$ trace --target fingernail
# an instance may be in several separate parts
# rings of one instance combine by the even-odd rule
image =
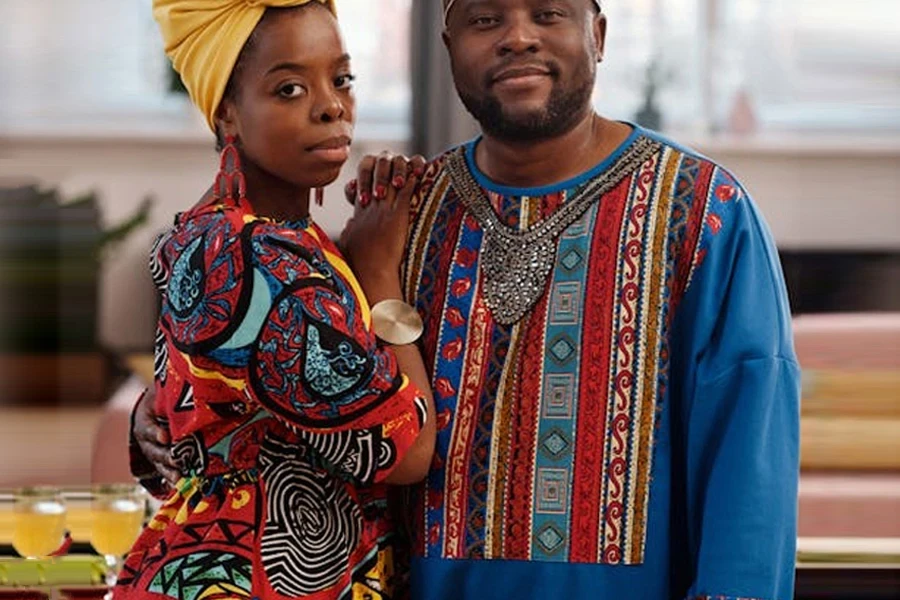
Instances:
[[[355,191],[357,187],[357,181],[355,180],[351,180],[351,181],[347,183],[346,188],[347,191],[351,192],[355,192]]]
[[[375,189],[374,196],[378,199],[384,199],[387,194],[387,190],[385,186],[381,184],[378,184]]]
[[[360,195],[360,203],[362,207],[366,207],[369,204],[370,200],[370,196],[368,192],[362,192]]]
[[[403,187],[405,184],[405,178],[399,175],[393,178],[392,184],[395,188],[399,189]]]
[[[418,167],[414,170],[414,174],[416,177],[420,177],[425,174],[423,173],[425,172],[424,168],[420,167]]]

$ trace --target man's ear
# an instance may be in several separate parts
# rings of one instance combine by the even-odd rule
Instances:
[[[444,29],[441,34],[441,37],[446,49],[449,51],[450,50],[450,46],[451,40],[449,35],[446,29]]]
[[[606,32],[607,32],[607,23],[606,16],[602,13],[598,12],[593,19],[592,26],[595,42],[595,50],[597,53],[597,61],[602,62],[604,56]]]

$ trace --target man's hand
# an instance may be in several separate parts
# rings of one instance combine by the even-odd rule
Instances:
[[[154,410],[155,400],[155,391],[151,388],[142,397],[135,408],[132,435],[142,453],[156,469],[173,486],[181,477],[177,466],[170,454],[169,449],[171,442],[169,432],[158,424]]]

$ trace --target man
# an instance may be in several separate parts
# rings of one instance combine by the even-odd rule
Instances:
[[[415,200],[409,229],[408,254],[401,268],[407,297],[426,321],[421,347],[432,378],[439,428],[436,455],[426,484],[410,491],[413,598],[430,600],[534,598],[786,600],[793,597],[799,426],[799,370],[792,347],[789,307],[772,238],[745,189],[722,167],[651,132],[599,117],[591,108],[590,95],[603,54],[606,19],[592,0],[444,0],[446,43],[459,96],[481,125],[484,135],[429,162]],[[370,161],[360,180],[360,198],[391,180],[383,160],[372,172]]]

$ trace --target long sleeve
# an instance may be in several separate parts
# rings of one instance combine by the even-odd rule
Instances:
[[[160,251],[159,270],[164,276],[161,323],[167,339],[168,373],[187,375],[193,406],[204,403],[221,416],[238,416],[263,408],[296,435],[312,463],[361,487],[379,482],[396,466],[417,437],[425,418],[425,403],[419,392],[399,370],[393,353],[377,345],[366,301],[351,272],[324,234],[312,225],[300,230],[250,218],[237,210],[205,213],[181,224]],[[180,431],[196,427],[195,419],[179,423],[178,399],[169,420],[174,440]],[[230,407],[218,404],[216,398],[233,398]],[[157,377],[157,386],[170,383]]]
[[[692,282],[684,298],[678,328],[684,342],[674,351],[680,355],[677,373],[681,375],[680,413],[690,558],[693,574],[687,598],[786,600],[792,599],[795,563],[797,493],[799,462],[799,369],[792,347],[790,315],[782,276],[772,238],[749,197],[726,171],[717,171]]]

